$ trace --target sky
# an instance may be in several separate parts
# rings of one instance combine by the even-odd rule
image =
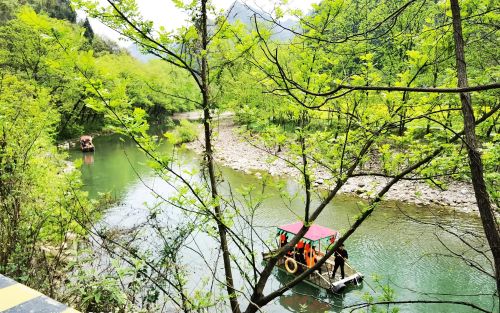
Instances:
[[[182,12],[178,10],[170,0],[136,0],[140,11],[144,18],[151,20],[155,23],[155,27],[163,26],[169,30],[174,30],[185,23],[186,15]],[[94,31],[100,35],[115,40],[119,38],[118,34],[101,23],[97,20],[90,18],[90,22]],[[259,8],[267,12],[272,10],[277,0],[242,0],[247,4],[254,7]],[[286,7],[304,10],[304,12],[309,10],[312,3],[317,3],[321,0],[289,0]],[[234,2],[234,0],[213,0],[213,3],[217,8],[225,10],[229,8]],[[128,46],[131,42],[123,41],[117,42],[122,46]],[[101,3],[106,4],[106,0],[99,0]]]

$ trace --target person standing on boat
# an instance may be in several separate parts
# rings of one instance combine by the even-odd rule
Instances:
[[[303,264],[305,263],[304,252],[305,244],[303,240],[301,240],[297,243],[296,247],[298,252],[296,256],[297,261]]]
[[[334,279],[337,270],[340,266],[341,273],[341,277],[343,280],[345,276],[344,265],[345,262],[348,258],[348,254],[343,244],[342,244],[334,254],[335,255],[334,262],[334,267],[332,275],[332,279]]]
[[[280,247],[282,247],[286,245],[287,243],[287,239],[288,239],[285,233],[282,233],[280,236]]]

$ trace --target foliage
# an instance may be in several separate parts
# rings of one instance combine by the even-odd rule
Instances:
[[[375,287],[376,294],[366,293],[363,296],[363,298],[370,307],[369,312],[374,313],[397,313],[401,311],[396,305],[390,304],[377,305],[376,302],[392,302],[396,300],[395,296],[395,292],[389,283],[382,283],[381,278],[375,275],[373,278],[373,282],[375,283]]]
[[[56,19],[67,20],[71,22],[76,22],[76,13],[70,4],[70,0],[0,0],[0,25],[11,19],[15,18],[16,11],[20,6],[27,5],[31,6],[37,13],[45,12],[51,17]]]
[[[52,293],[64,277],[64,268],[68,258],[68,250],[79,237],[85,234],[81,221],[91,221],[95,218],[83,194],[78,191],[80,184],[77,172],[68,169],[68,165],[54,147],[52,137],[55,125],[58,121],[58,114],[50,105],[48,89],[34,88],[32,83],[7,74],[0,80],[0,118],[1,122],[0,137],[0,244],[0,272],[42,290],[46,290]]]
[[[187,221],[197,220],[199,231],[219,246],[224,270],[223,277],[207,278],[225,282],[226,298],[234,312],[239,312],[240,292],[251,301],[245,311],[255,312],[306,277],[307,271],[287,285],[263,294],[273,266],[293,243],[277,251],[262,268],[255,263],[255,240],[265,246],[252,222],[254,210],[243,206],[239,198],[241,194],[220,194],[225,178],[214,165],[212,142],[215,135],[211,115],[221,109],[230,109],[236,112],[238,121],[259,137],[257,145],[272,154],[286,147],[279,157],[299,172],[304,194],[302,220],[308,225],[316,220],[348,179],[354,176],[376,175],[384,178],[370,193],[372,198],[343,237],[334,244],[329,255],[367,219],[393,185],[401,179],[421,180],[444,189],[449,179],[471,179],[466,169],[467,158],[461,138],[463,122],[457,95],[440,91],[455,86],[456,72],[449,9],[445,2],[393,1],[321,1],[308,16],[294,10],[300,24],[291,30],[297,35],[288,42],[274,41],[269,21],[255,23],[256,27],[250,30],[239,23],[229,23],[227,17],[216,10],[210,1],[174,1],[177,7],[188,14],[191,22],[172,33],[141,17],[136,0],[108,1],[109,6],[90,0],[76,0],[76,5],[128,37],[143,49],[184,71],[196,87],[186,100],[203,110],[204,154],[200,178],[193,179],[192,169],[185,169],[175,155],[164,155],[157,150],[158,145],[148,134],[144,111],[120,106],[115,97],[101,97],[101,110],[114,118],[117,128],[133,137],[138,146],[149,156],[155,173],[177,192],[173,195],[156,195]],[[467,15],[477,10],[485,14],[468,15],[466,31],[473,39],[475,33],[489,40],[484,46],[491,58],[484,60],[475,53],[483,43],[471,39],[467,51],[471,66],[470,75],[478,85],[493,83],[498,75],[497,52],[489,27],[497,19],[491,2],[466,1]],[[490,126],[498,115],[497,90],[493,89],[477,95],[474,109],[482,128],[480,137],[490,142],[493,131]],[[285,12],[279,9],[264,18],[278,23]],[[233,269],[245,280],[238,289],[233,284]],[[93,91],[107,95],[109,91],[90,81]],[[322,177],[323,194],[313,183],[320,173]],[[393,298],[392,290],[384,289],[383,298]],[[308,226],[290,241],[298,242]],[[169,296],[179,296],[184,293],[176,289]],[[315,193],[319,195],[318,205],[312,198]],[[199,252],[201,260],[206,261],[204,254]],[[405,90],[414,87],[420,92]]]
[[[181,120],[179,125],[172,131],[165,133],[165,137],[166,137],[168,141],[175,145],[191,142],[197,139],[198,135],[198,127],[194,124],[186,120]]]
[[[73,257],[75,242],[88,234],[86,228],[98,218],[100,209],[107,204],[87,202],[85,194],[79,191],[81,184],[77,171],[73,171],[55,148],[53,139],[75,137],[87,132],[100,130],[107,121],[99,106],[93,106],[99,96],[85,84],[82,75],[110,90],[106,95],[122,106],[129,105],[143,117],[149,115],[153,117],[190,109],[192,104],[165,94],[165,87],[183,81],[183,74],[168,66],[154,62],[143,64],[125,53],[114,44],[95,36],[91,45],[84,36],[82,27],[37,13],[30,7],[3,1],[1,5],[9,5],[10,12],[6,22],[0,26],[0,64],[3,70],[0,87],[0,144],[0,204],[0,272],[25,283],[55,298],[67,300],[62,293],[61,284],[76,265],[66,268]],[[85,307],[103,308],[94,297],[111,299],[118,286],[114,285],[116,276],[104,281],[92,281],[93,273],[88,273],[88,277],[81,282],[88,283],[86,292],[70,300]],[[176,94],[189,92],[190,84],[186,82],[180,85]],[[126,299],[117,295],[116,303],[127,304]],[[93,293],[94,301],[83,296]],[[98,51],[94,56],[93,47]],[[61,6],[60,14],[65,13]]]
[[[251,30],[239,22],[232,23],[208,1],[174,1],[175,6],[188,14],[191,22],[172,32],[141,18],[135,0],[109,1],[110,7],[91,0],[74,0],[75,5],[133,40],[143,50],[160,58],[144,65],[100,37],[93,37],[75,25],[39,14],[29,7],[20,8],[17,17],[0,28],[0,65],[6,70],[5,83],[9,91],[0,95],[5,126],[3,130],[2,178],[5,200],[2,234],[5,242],[3,270],[21,278],[34,257],[24,255],[16,242],[34,246],[32,236],[19,237],[19,230],[42,229],[35,237],[61,244],[65,229],[51,224],[58,191],[70,205],[78,198],[68,196],[69,190],[58,183],[56,166],[43,163],[40,157],[55,135],[64,137],[108,124],[116,131],[129,135],[149,157],[154,173],[165,181],[174,194],[154,194],[162,202],[148,211],[147,225],[140,225],[130,240],[116,241],[107,230],[98,230],[96,240],[107,253],[100,260],[110,261],[104,272],[89,270],[84,265],[95,257],[91,253],[73,266],[80,279],[71,286],[73,301],[88,310],[155,308],[163,301],[176,310],[205,310],[229,302],[233,311],[239,312],[239,299],[250,299],[246,312],[255,312],[305,278],[306,273],[274,291],[265,289],[274,264],[298,241],[351,176],[376,175],[385,179],[369,193],[373,196],[346,232],[327,253],[331,254],[367,219],[390,188],[401,179],[420,180],[444,189],[449,179],[470,180],[462,137],[463,121],[457,94],[429,91],[428,85],[439,89],[454,87],[456,74],[449,7],[446,2],[327,0],[313,6],[311,14],[277,8],[268,18],[278,22],[285,13],[296,14],[299,25],[292,30],[296,36],[286,42],[274,40],[271,24],[257,21]],[[228,109],[236,112],[238,121],[259,139],[262,150],[277,155],[299,172],[303,191],[303,212],[298,215],[306,225],[290,244],[274,253],[262,269],[256,260],[260,247],[268,247],[253,219],[260,202],[244,192],[222,194],[224,175],[215,167],[212,144],[215,133],[211,114]],[[477,86],[496,82],[499,74],[496,28],[498,17],[492,1],[463,1],[470,78]],[[167,155],[158,149],[161,143],[147,133],[153,118],[194,108],[203,110],[204,154],[201,171],[183,166],[175,151]],[[498,88],[474,94],[474,109],[485,162],[485,173],[491,197],[497,202],[498,164]],[[177,144],[197,138],[194,124],[185,121],[165,137]],[[179,256],[186,251],[195,252],[209,269],[198,278]],[[206,250],[186,244],[194,231],[214,246],[217,262],[208,265]],[[48,227],[26,227],[18,217],[23,211],[47,216]],[[55,210],[74,232],[83,233],[70,217],[66,204]],[[390,287],[381,284],[381,300],[392,301],[395,295]],[[49,179],[54,189],[47,192],[47,198],[35,199]],[[152,248],[147,236],[138,242],[142,230],[162,243]],[[284,203],[295,197],[282,187]],[[324,192],[313,184],[321,173]],[[16,113],[32,124],[17,125]],[[234,283],[232,270],[242,277],[243,283]],[[396,91],[400,88],[418,87],[420,92]],[[224,274],[217,272],[220,253]],[[188,284],[190,278],[202,283],[193,287]],[[262,200],[267,191],[262,182]],[[387,307],[386,311],[397,312],[397,308]]]
[[[138,309],[132,309],[128,300],[126,291],[120,283],[123,279],[129,280],[132,275],[116,268],[112,265],[109,266],[108,270],[104,270],[102,265],[97,265],[94,267],[87,266],[95,262],[92,251],[88,250],[82,250],[75,261],[69,267],[73,276],[69,281],[66,291],[65,298],[78,307],[82,311],[102,312],[129,311],[138,312]]]
[[[18,16],[0,27],[0,65],[11,73],[32,81],[49,90],[51,104],[61,116],[57,131],[58,138],[69,138],[78,136],[83,133],[100,130],[106,123],[104,115],[88,106],[94,96],[83,84],[80,71],[85,70],[88,79],[98,81],[107,88],[114,88],[119,85],[124,88],[125,96],[122,100],[131,103],[133,107],[141,108],[148,112],[149,116],[157,119],[174,112],[189,110],[193,108],[192,102],[183,100],[193,87],[192,83],[186,81],[185,75],[172,67],[153,60],[145,64],[133,58],[113,43],[94,35],[91,45],[85,36],[82,28],[74,24],[35,13],[29,6],[18,7]],[[80,60],[75,65],[75,59]],[[167,88],[172,90],[167,93]]]

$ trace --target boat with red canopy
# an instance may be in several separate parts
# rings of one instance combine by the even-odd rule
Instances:
[[[284,255],[276,264],[277,268],[286,272],[292,275],[297,275],[309,268],[315,265],[316,262],[324,256],[326,251],[333,246],[335,242],[340,236],[339,232],[323,226],[312,224],[301,240],[297,243],[293,250]],[[315,286],[334,292],[338,292],[345,288],[349,284],[358,284],[363,280],[363,275],[353,269],[350,265],[345,262],[345,277],[341,279],[339,272],[335,278],[331,278],[335,263],[333,255],[322,265],[320,269],[310,274],[304,281]],[[277,227],[277,234],[280,248],[289,242],[287,241],[297,234],[303,226],[302,221]],[[264,260],[268,259],[275,251],[263,254]]]
[[[95,150],[95,148],[92,142],[92,137],[88,135],[84,135],[80,137],[80,143],[82,152],[94,152]]]

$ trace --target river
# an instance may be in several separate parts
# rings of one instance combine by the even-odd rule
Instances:
[[[457,238],[443,232],[432,223],[439,221],[452,225],[458,231],[481,232],[480,221],[476,216],[456,213],[450,210],[420,207],[395,203],[383,203],[346,243],[350,264],[365,275],[365,281],[361,287],[353,288],[340,295],[331,295],[304,284],[298,286],[264,308],[267,312],[341,312],[340,307],[361,301],[362,294],[375,290],[377,283],[372,276],[377,275],[383,283],[389,282],[394,289],[396,300],[441,299],[460,301],[468,301],[495,312],[491,295],[495,289],[494,281],[457,258],[446,256],[449,252],[440,242],[437,237],[453,251],[478,261],[480,265],[488,266],[483,260],[466,249]],[[153,176],[145,156],[130,141],[120,140],[118,135],[95,137],[96,153],[84,154],[77,150],[70,150],[70,160],[82,159],[81,171],[85,189],[91,198],[95,198],[100,192],[110,192],[119,202],[106,213],[105,221],[112,225],[130,224],[144,216],[144,206],[159,201],[144,184],[160,186],[161,192],[171,192],[170,188],[163,188],[159,178]],[[256,216],[256,222],[272,230],[274,226],[294,222],[293,211],[300,213],[300,198],[292,200],[290,209],[284,205],[282,200],[276,195],[266,200]],[[325,210],[320,219],[320,224],[339,230],[346,230],[359,210],[359,198],[340,196]],[[400,305],[401,312],[474,312],[470,307],[447,304]],[[234,187],[260,184],[259,177],[221,167],[225,180]],[[276,288],[290,278],[286,274],[275,272],[269,287]],[[197,155],[189,151],[182,154],[187,166],[194,166],[199,160]],[[299,188],[294,181],[283,179],[283,185],[292,193]],[[424,223],[418,223],[406,217],[406,214]],[[164,146],[165,151],[170,151],[171,147]]]

